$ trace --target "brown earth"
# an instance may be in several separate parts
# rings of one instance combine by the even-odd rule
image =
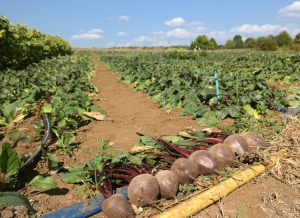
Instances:
[[[201,129],[191,117],[185,116],[180,116],[181,110],[164,110],[160,108],[158,103],[151,101],[146,93],[138,92],[133,92],[129,85],[118,83],[119,77],[95,59],[96,63],[96,73],[92,83],[98,88],[99,92],[94,103],[98,107],[107,111],[109,119],[102,121],[93,121],[86,125],[80,127],[76,134],[77,143],[78,147],[74,149],[72,155],[58,155],[60,163],[63,163],[64,167],[68,167],[75,163],[87,163],[96,153],[99,146],[98,140],[109,140],[113,145],[115,151],[120,150],[128,151],[139,139],[138,132],[153,136],[170,135],[176,135],[180,130],[187,129]],[[293,210],[295,205],[300,206],[299,190],[296,190],[277,180],[265,173],[225,197],[218,202],[205,209],[192,217],[255,217],[259,218],[270,217],[290,217],[291,212],[286,212],[286,210]],[[73,204],[86,200],[87,193],[78,194],[77,189],[81,185],[66,184],[60,180],[62,173],[58,172],[48,172],[46,163],[41,159],[36,166],[27,169],[18,176],[23,185],[32,179],[36,174],[49,175],[58,182],[58,187],[55,189],[43,191],[30,187],[25,188],[20,192],[30,200],[39,215],[47,214]],[[21,121],[14,126],[6,127],[3,132],[6,132],[13,128],[26,128],[21,134],[28,135],[33,135],[32,126],[33,122],[40,122],[40,115],[33,115]],[[30,143],[19,143],[17,149],[19,155],[30,154],[38,145],[38,141],[30,140]],[[105,217],[102,213],[92,216],[95,217]],[[274,209],[275,201],[280,205]],[[7,136],[1,143],[8,140]]]

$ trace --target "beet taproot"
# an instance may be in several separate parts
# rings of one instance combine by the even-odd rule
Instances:
[[[233,152],[237,154],[243,154],[250,151],[250,149],[246,140],[241,136],[237,134],[233,134],[229,136],[224,140],[223,145],[227,148],[228,148]]]
[[[160,170],[155,176],[158,182],[160,189],[160,195],[162,199],[176,198],[176,192],[177,194],[179,184],[178,175],[174,172],[170,170]]]
[[[177,174],[178,178],[180,184],[188,184],[192,181],[190,180],[196,180],[198,176],[198,169],[195,163],[192,161],[186,158],[178,158],[172,165],[170,170],[173,171]]]
[[[135,176],[131,181],[128,186],[128,193],[129,201],[133,204],[137,206],[146,206],[153,203],[157,198],[159,194],[159,185],[157,180],[153,175],[147,174],[140,174],[142,175]]]
[[[104,200],[104,202],[102,204],[102,210],[105,215],[109,218],[134,218],[135,216],[134,210],[133,209],[129,201],[121,194],[115,194]]]
[[[238,134],[241,136],[246,140],[251,151],[257,148],[258,147],[268,147],[271,145],[265,141],[261,136],[253,132],[245,132]]]
[[[216,160],[212,155],[211,153],[210,153],[206,150],[196,150],[198,151],[194,151],[190,156],[189,159],[195,163],[196,163],[198,170],[198,174],[200,175],[204,175],[208,174],[213,173],[219,174],[218,169],[217,161]]]
[[[208,152],[214,157],[217,162],[218,169],[231,166],[234,162],[235,158],[235,154],[228,148],[227,148],[222,144],[224,143],[218,143],[212,146],[211,146]]]

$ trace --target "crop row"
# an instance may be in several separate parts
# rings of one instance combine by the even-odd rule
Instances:
[[[106,113],[100,110],[95,107],[87,93],[98,92],[97,88],[90,83],[90,81],[94,73],[94,63],[90,54],[86,52],[81,52],[71,56],[58,57],[42,61],[38,64],[29,65],[25,70],[14,71],[16,70],[10,70],[2,71],[0,75],[1,82],[0,87],[0,125],[7,125],[13,122],[17,115],[37,114],[41,112],[49,114],[52,127],[56,127],[63,130],[77,129],[78,122],[92,119],[82,113],[86,111],[100,111]]]
[[[97,56],[115,72],[119,74],[122,82],[130,84],[136,90],[141,90],[148,93],[153,100],[158,100],[163,108],[183,108],[183,115],[191,115],[196,118],[199,125],[208,124],[214,124],[227,117],[237,118],[245,114],[265,114],[268,105],[282,106],[281,105],[289,106],[286,93],[271,84],[271,82],[280,82],[295,83],[299,81],[298,77],[300,64],[299,56],[287,54],[259,53],[243,53],[239,54],[227,53],[178,53],[174,52],[158,53],[118,53],[98,52]],[[219,94],[216,93],[216,86],[214,73],[217,73]]]
[[[34,29],[30,29],[23,25],[19,24],[13,25],[11,23],[7,18],[2,16],[0,19],[0,48],[1,46],[0,54],[0,70],[3,70],[7,68],[16,69],[23,69],[30,64],[38,62],[47,58],[55,57],[59,55],[65,55],[72,54],[73,50],[70,44],[59,36],[55,36],[46,34]]]

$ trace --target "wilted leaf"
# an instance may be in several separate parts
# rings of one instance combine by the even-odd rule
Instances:
[[[87,116],[95,119],[101,121],[105,120],[106,117],[107,116],[98,112],[83,112],[83,114]]]

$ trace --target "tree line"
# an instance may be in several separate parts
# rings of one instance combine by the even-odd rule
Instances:
[[[248,48],[252,50],[267,51],[275,51],[279,49],[289,50],[296,51],[300,51],[300,33],[297,34],[294,39],[290,35],[287,31],[283,31],[276,36],[272,35],[259,37],[258,38],[250,37],[243,41],[241,35],[235,35],[232,39],[228,39],[224,45],[218,45],[214,38],[208,39],[207,35],[198,35],[195,41],[191,41],[190,48],[196,50],[202,50],[225,49],[237,49]]]

